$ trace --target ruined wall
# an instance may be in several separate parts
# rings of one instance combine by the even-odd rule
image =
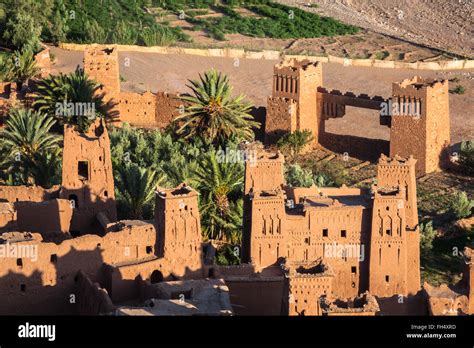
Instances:
[[[175,118],[180,114],[180,110],[185,104],[179,99],[179,95],[177,94],[162,92],[158,92],[156,95],[156,106],[155,123],[155,127],[166,128],[171,122]]]
[[[120,79],[118,61],[118,53],[116,45],[107,46],[94,44],[92,45],[88,45],[84,52],[84,72],[91,78],[101,84],[100,93],[104,95],[103,101],[110,106],[110,114],[115,114],[120,111],[118,105],[120,98]]]
[[[126,122],[134,126],[155,128],[165,128],[171,123],[173,119],[179,115],[181,105],[183,105],[179,98],[179,95],[165,92],[152,93],[148,91],[142,94],[125,92],[120,92],[120,122]]]
[[[94,224],[95,218],[98,213],[103,212],[111,222],[116,221],[116,213],[113,175],[110,148],[110,142],[104,120],[97,119],[85,134],[75,130],[74,126],[66,125],[64,129],[64,143],[62,173],[62,181],[60,198],[73,202],[74,207],[71,230],[83,233],[89,233],[98,229]]]
[[[13,231],[18,230],[17,219],[17,213],[12,203],[2,202],[0,202],[0,233],[9,231]]]
[[[133,126],[153,126],[155,123],[156,99],[154,94],[148,91],[142,94],[125,92],[121,92],[119,105],[120,111],[120,121],[129,123]]]

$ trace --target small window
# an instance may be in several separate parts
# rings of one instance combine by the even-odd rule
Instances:
[[[391,235],[391,230],[389,229],[386,230],[386,235]]]
[[[357,267],[353,266],[351,268],[351,272],[354,274],[358,273],[357,272]]]
[[[69,195],[69,198],[68,198],[73,209],[79,207],[78,200],[78,196],[74,194]]]
[[[25,292],[26,290],[26,285],[24,284],[20,284],[20,288],[21,292]]]
[[[153,251],[153,247],[151,246],[146,246],[146,252],[147,254],[151,254]]]
[[[341,237],[346,238],[347,236],[347,231],[345,230],[341,230]]]
[[[84,180],[89,180],[89,168],[88,161],[79,161],[78,164],[78,173],[79,179]]]
[[[108,197],[108,191],[106,191],[108,190],[104,191],[104,197]]]
[[[386,275],[385,278],[385,280],[388,284],[389,282],[389,275]]]
[[[50,262],[55,263],[57,263],[57,254],[52,254],[50,258]]]
[[[17,262],[17,266],[22,267],[23,266],[22,259],[20,258],[18,258],[16,264]]]
[[[323,237],[328,237],[328,229],[323,229]]]
[[[309,238],[305,238],[305,242],[308,246],[310,243],[310,238],[308,237]]]

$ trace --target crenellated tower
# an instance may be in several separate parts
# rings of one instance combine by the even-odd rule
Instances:
[[[383,156],[379,162],[377,182],[373,189],[372,225],[371,230],[369,290],[374,296],[389,297],[396,294],[403,295],[414,294],[420,289],[419,249],[419,232],[416,202],[415,161],[412,157],[407,160],[399,158],[390,159]]]
[[[274,70],[272,96],[268,97],[267,106],[267,113],[265,126],[266,142],[273,142],[286,133],[293,132],[299,130],[310,130],[317,141],[319,131],[316,108],[316,101],[317,88],[322,86],[322,66],[320,62],[312,62],[308,60],[299,61],[295,59],[292,59],[275,65]]]
[[[394,83],[392,87],[392,101],[393,107],[391,118],[390,149],[390,157],[397,155],[406,158],[413,155],[417,160],[416,169],[416,175],[423,175],[430,172],[437,171],[441,168],[446,149],[450,142],[449,97],[448,80],[441,80],[425,79],[417,76],[413,78],[405,80],[400,83]]]

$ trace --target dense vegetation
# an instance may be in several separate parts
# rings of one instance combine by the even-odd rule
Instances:
[[[165,131],[135,129],[126,125],[120,128],[110,127],[111,151],[119,219],[153,219],[154,193],[157,186],[172,188],[184,182],[198,190],[203,232],[205,239],[219,240],[222,246],[216,257],[222,263],[237,263],[235,255],[225,256],[241,243],[243,203],[243,191],[244,165],[241,156],[233,156],[234,160],[227,160],[226,153],[240,153],[242,141],[254,139],[252,128],[257,125],[248,113],[250,107],[244,96],[230,97],[231,88],[225,75],[211,71],[204,74],[198,88],[191,82],[193,96],[183,95],[188,105],[183,117],[192,113],[192,122],[186,122],[186,118],[180,118]],[[89,79],[81,69],[69,74],[52,75],[39,81],[33,98],[32,109],[10,108],[6,126],[0,133],[0,137],[4,140],[0,145],[0,183],[11,185],[36,185],[50,187],[61,182],[61,127],[55,127],[62,124],[74,125],[78,131],[85,132],[95,119],[105,114],[102,96],[97,94],[97,84]],[[74,103],[91,102],[99,112],[85,115],[70,113],[58,114],[56,107],[64,101]],[[193,137],[182,137],[175,131],[182,128]],[[211,118],[216,118],[217,122],[206,122]],[[213,133],[216,137],[210,138]]]
[[[280,38],[304,38],[350,34],[356,33],[358,28],[338,22],[339,21],[268,1],[233,1],[189,0],[185,1],[145,0],[81,0],[3,0],[0,5],[0,46],[18,49],[28,46],[35,52],[39,49],[41,41],[56,43],[61,42],[88,43],[106,43],[135,44],[148,46],[157,45],[170,45],[177,41],[190,41],[190,37],[183,32],[181,27],[173,27],[165,18],[152,13],[149,8],[160,7],[167,14],[184,15],[184,19],[193,24],[196,30],[203,29],[216,39],[223,40],[226,33],[237,33],[257,37]],[[210,8],[223,14],[223,16],[203,19],[195,17],[206,12]],[[243,16],[235,10],[236,6],[249,10],[257,16]]]

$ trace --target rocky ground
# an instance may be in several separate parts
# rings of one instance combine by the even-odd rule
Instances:
[[[391,36],[415,44],[437,49],[467,57],[474,58],[474,33],[473,12],[474,4],[472,0],[358,0],[277,0],[277,2],[299,7],[305,10],[336,18],[346,23],[359,26],[373,32]],[[318,7],[309,7],[308,4],[316,4]]]

